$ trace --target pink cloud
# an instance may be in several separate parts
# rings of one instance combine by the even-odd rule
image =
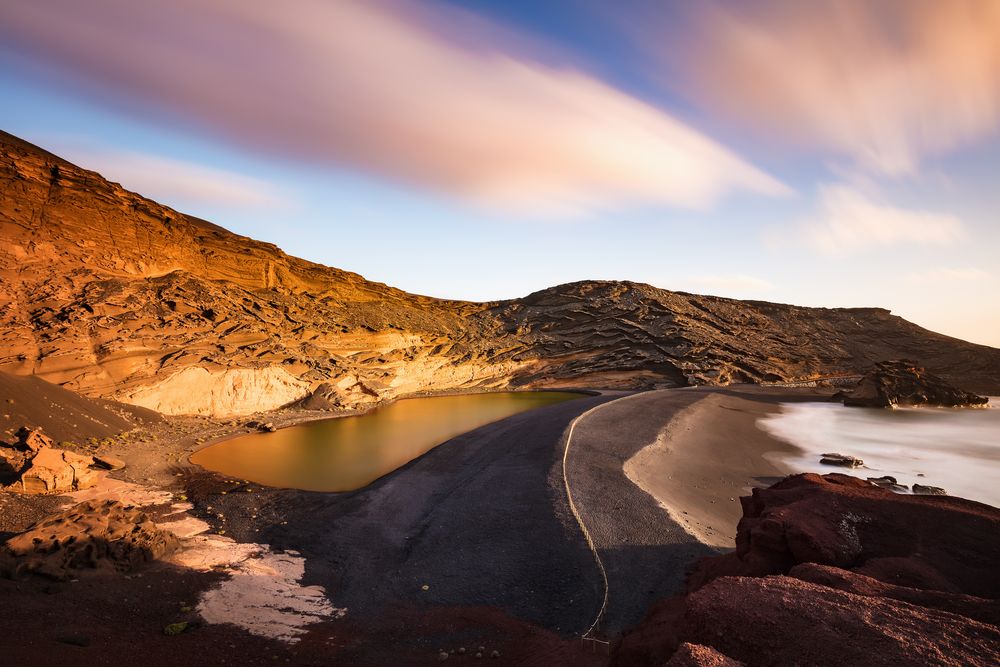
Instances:
[[[858,166],[872,173],[903,175],[916,172],[923,158],[952,150],[989,135],[1000,125],[1000,3],[989,0],[840,0],[836,2],[745,2],[726,9],[711,5],[699,5],[692,20],[685,23],[685,32],[664,40],[667,22],[649,22],[659,27],[642,31],[651,52],[682,81],[681,87],[712,113],[765,133],[769,139],[832,150],[852,158]]]
[[[449,16],[396,3],[302,0],[292,3],[255,3],[236,0],[179,0],[135,3],[131,0],[37,0],[5,7],[0,32],[6,42],[76,80],[161,114],[167,113],[246,146],[284,156],[338,164],[430,188],[503,209],[570,216],[632,203],[657,203],[704,209],[734,189],[781,196],[786,187],[716,142],[660,110],[581,72],[550,66],[489,45],[490,32],[476,22],[456,23],[464,32],[449,39]],[[479,29],[487,47],[473,49]]]

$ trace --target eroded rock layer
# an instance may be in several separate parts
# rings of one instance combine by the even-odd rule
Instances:
[[[86,501],[45,519],[22,533],[12,537],[0,546],[0,575],[11,577],[32,573],[60,580],[71,578],[81,570],[98,569],[123,572],[149,561],[157,559],[176,548],[178,541],[172,533],[161,529],[142,511],[113,500],[101,501]]]
[[[350,273],[288,256],[273,245],[246,238],[155,203],[12,136],[0,133],[0,370],[43,378],[92,397],[111,398],[169,413],[246,414],[300,401],[313,407],[360,407],[385,399],[425,391],[555,386],[640,387],[806,380],[827,376],[859,374],[880,359],[907,357],[975,391],[1000,390],[1000,351],[933,334],[880,309],[816,309],[677,293],[629,282],[582,282],[559,286],[512,301],[484,303],[450,301],[409,294]]]

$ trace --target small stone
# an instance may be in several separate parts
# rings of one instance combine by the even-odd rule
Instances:
[[[182,622],[172,623],[164,627],[163,634],[169,636],[175,636],[180,634],[186,630],[189,625],[187,621],[180,621]]]
[[[92,456],[94,463],[100,467],[110,470],[119,470],[125,468],[126,464],[122,459],[105,454],[98,455],[96,454]]]
[[[90,645],[90,639],[87,635],[75,633],[70,633],[55,637],[55,641],[65,644],[82,647],[86,647]]]
[[[463,655],[466,653],[466,648],[464,647],[459,647],[458,651],[458,654]]]
[[[490,655],[490,657],[495,659],[500,657],[500,652],[497,650],[493,650]]]
[[[449,654],[443,650],[439,652],[438,657],[439,661],[444,661],[448,659],[449,658]]]
[[[421,590],[426,592],[427,591],[430,589],[429,585],[425,584],[424,583],[421,587]]]
[[[907,485],[900,485],[894,477],[886,475],[878,478],[867,478],[867,481],[881,488],[885,488],[897,492],[904,492],[908,490]]]
[[[912,489],[914,494],[921,495],[947,495],[947,491],[940,487],[918,484],[914,484]]]
[[[481,659],[483,656],[482,652],[477,652],[474,657],[477,659]]]

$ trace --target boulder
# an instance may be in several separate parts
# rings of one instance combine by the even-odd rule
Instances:
[[[257,430],[261,432],[273,432],[277,430],[274,425],[270,422],[264,422],[253,420],[246,423],[246,427],[252,429]]]
[[[867,481],[878,487],[885,488],[897,492],[904,492],[908,490],[908,486],[899,484],[896,479],[897,478],[887,475],[875,478],[871,477],[867,478]]]
[[[45,447],[54,447],[55,443],[52,439],[45,435],[39,429],[31,429],[27,427],[21,427],[15,434],[17,441],[16,447],[24,451],[36,452]]]
[[[853,456],[836,453],[825,453],[821,455],[820,464],[848,467],[859,467],[864,465],[864,460]]]
[[[29,494],[41,494],[73,491],[93,487],[100,478],[100,471],[92,467],[94,463],[93,457],[76,454],[72,452],[51,447],[42,447],[28,462],[26,467],[21,471],[18,481],[12,486],[13,490]]]
[[[942,496],[947,495],[946,490],[940,487],[918,484],[914,484],[912,489],[914,494],[921,495],[938,495]]]
[[[100,478],[102,471],[122,469],[126,464],[116,457],[104,455],[92,456],[79,454],[55,447],[52,440],[37,430],[22,426],[17,432],[17,441],[12,445],[0,444],[0,486],[12,491],[29,494],[41,494],[66,492],[92,487]]]
[[[93,457],[93,463],[98,466],[108,470],[119,470],[125,468],[126,464],[122,459],[106,454],[95,454]]]
[[[844,395],[843,400],[845,406],[885,408],[899,406],[917,406],[921,405],[950,407],[977,406],[988,404],[988,398],[964,391],[955,387],[944,380],[907,360],[894,360],[877,363],[872,370],[868,372],[854,389]]]
[[[784,574],[799,563],[815,563],[847,569],[895,584],[996,598],[1000,596],[1000,569],[995,567],[1000,554],[1000,509],[960,498],[898,494],[845,474],[834,473],[825,475],[803,474],[789,477],[766,489],[753,488],[752,495],[741,498],[743,516],[738,524],[735,553],[701,561],[688,580],[692,590],[719,576]]]
[[[8,539],[0,548],[0,575],[10,578],[32,573],[59,580],[71,578],[80,570],[97,569],[116,572],[128,571],[141,564],[160,557],[177,547],[177,539],[172,533],[158,528],[152,520],[139,509],[128,507],[115,500],[83,502],[37,523],[24,532]]]

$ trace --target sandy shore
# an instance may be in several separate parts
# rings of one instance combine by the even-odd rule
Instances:
[[[758,420],[780,410],[780,403],[826,399],[829,391],[797,388],[732,387],[724,389],[703,389],[685,390],[704,394],[692,404],[665,413],[669,420],[654,441],[625,463],[625,472],[632,481],[655,498],[677,523],[701,542],[715,547],[733,548],[737,522],[743,514],[738,497],[749,494],[752,487],[767,486],[794,472],[779,463],[776,454],[797,452],[797,448],[757,427]]]

